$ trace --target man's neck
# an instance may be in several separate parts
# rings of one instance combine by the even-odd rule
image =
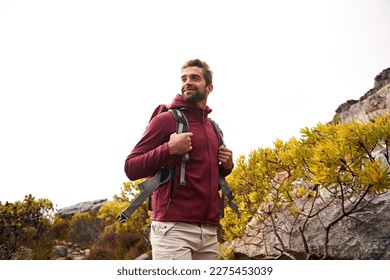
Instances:
[[[201,108],[203,110],[207,107],[207,103],[205,102],[199,102],[195,105],[197,105],[197,107]]]

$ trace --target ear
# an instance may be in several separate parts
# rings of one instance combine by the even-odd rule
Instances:
[[[208,94],[211,92],[212,92],[213,88],[213,85],[211,84],[209,84],[206,88],[207,95]]]

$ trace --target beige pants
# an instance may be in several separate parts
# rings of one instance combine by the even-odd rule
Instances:
[[[189,223],[173,222],[164,222],[152,221],[151,228],[150,237],[152,248],[152,252],[153,260],[217,260],[218,255],[217,227],[212,225],[201,225]]]

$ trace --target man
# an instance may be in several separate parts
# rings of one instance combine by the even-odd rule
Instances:
[[[233,169],[232,151],[223,146],[218,147],[218,138],[208,115],[212,111],[207,105],[208,96],[213,91],[212,72],[206,63],[198,59],[188,61],[182,66],[181,87],[181,95],[177,94],[169,108],[182,108],[189,125],[189,132],[176,134],[176,126],[172,112],[165,112],[157,115],[150,122],[141,139],[127,158],[125,165],[125,171],[130,181],[153,175],[163,167],[170,169],[170,178],[168,182],[162,185],[153,193],[152,202],[151,231],[150,235],[153,259],[217,259],[218,254],[217,231],[221,207],[221,198],[218,192],[218,175],[227,176]],[[184,153],[190,155],[185,170],[186,186],[179,186],[181,160]]]

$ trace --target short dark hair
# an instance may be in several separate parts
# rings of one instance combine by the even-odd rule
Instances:
[[[191,59],[184,64],[181,69],[182,71],[187,68],[190,67],[197,67],[201,68],[203,72],[206,85],[212,84],[212,79],[213,73],[207,63],[198,59]]]

